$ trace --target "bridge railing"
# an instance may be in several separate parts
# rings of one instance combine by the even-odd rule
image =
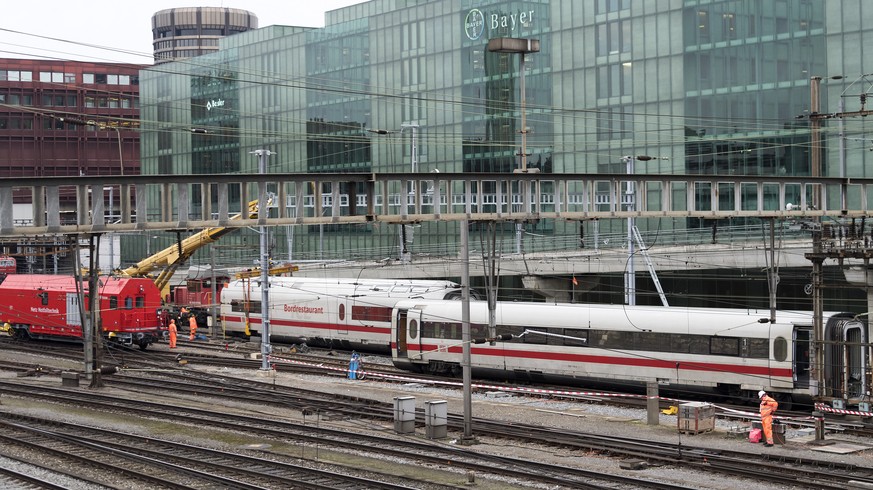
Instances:
[[[47,234],[78,234],[148,230],[294,225],[298,224],[407,223],[430,221],[522,221],[542,219],[584,220],[616,218],[688,217],[716,219],[732,217],[859,217],[869,215],[868,200],[873,179],[692,175],[554,174],[393,173],[385,174],[250,174],[8,178],[0,182],[0,236]],[[233,219],[249,201],[257,199],[271,210],[255,219]]]

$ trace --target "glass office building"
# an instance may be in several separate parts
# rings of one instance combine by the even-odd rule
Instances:
[[[510,172],[522,166],[544,173],[625,173],[627,154],[656,157],[636,165],[636,173],[775,175],[812,175],[810,136],[811,76],[821,76],[821,112],[863,110],[860,94],[870,85],[863,79],[865,46],[870,46],[873,14],[861,1],[789,0],[600,0],[570,1],[375,0],[328,12],[325,28],[270,26],[221,39],[219,52],[141,72],[143,173],[257,172],[258,162],[252,150],[271,149],[268,166],[271,172]],[[399,230],[385,226],[313,226],[274,230],[272,255],[296,260],[397,257],[405,248],[414,255],[436,256],[457,253],[458,223],[434,222]],[[844,118],[843,126],[824,124],[822,174],[866,176],[870,141],[861,142],[866,127],[862,118]],[[577,246],[591,237],[594,224],[544,221],[525,225],[524,251]],[[488,51],[488,40],[503,37],[539,40],[539,52],[520,54]],[[711,226],[697,220],[639,220],[638,226],[665,231]],[[599,234],[624,233],[626,220],[596,223]],[[515,225],[509,222],[500,231],[505,250],[515,248]],[[256,243],[258,239],[243,235],[224,238],[222,244]],[[711,200],[705,188],[698,197],[702,204]],[[200,196],[190,196],[195,210]]]

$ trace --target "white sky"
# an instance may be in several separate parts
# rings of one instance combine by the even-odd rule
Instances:
[[[274,25],[288,25],[312,27],[324,27],[324,11],[365,2],[365,0],[240,0],[234,2],[218,0],[150,0],[6,0],[7,4],[0,16],[0,58],[43,58],[101,62],[153,64],[151,18],[157,11],[170,8],[206,6],[237,8],[250,11],[258,17],[259,27]],[[16,1],[23,1],[19,6],[13,6]]]

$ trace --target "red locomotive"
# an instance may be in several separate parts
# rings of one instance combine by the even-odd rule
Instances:
[[[89,308],[88,281],[82,281],[81,286],[84,302],[80,308],[80,297],[75,277],[56,275],[13,274],[6,277],[0,284],[0,321],[7,329],[10,335],[20,338],[45,339],[83,339],[82,312],[87,313]],[[121,278],[101,276],[99,280],[99,297],[100,319],[104,336],[110,340],[127,345],[137,345],[142,349],[161,339],[163,335],[160,291],[152,280],[144,278]]]

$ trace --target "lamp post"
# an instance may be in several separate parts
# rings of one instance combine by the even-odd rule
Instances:
[[[418,169],[417,131],[421,126],[417,123],[409,122],[411,123],[401,123],[400,135],[407,129],[411,129],[411,173],[416,174]],[[400,224],[399,233],[399,254],[401,262],[406,263],[411,262],[411,255],[406,245],[409,231],[409,225],[404,224]],[[401,195],[400,198],[404,200],[408,205],[409,197],[415,195],[418,187],[418,182],[413,176],[407,195]],[[398,132],[381,129],[366,129],[365,132],[382,135],[396,134]]]
[[[487,46],[488,52],[520,54],[519,72],[520,107],[521,127],[519,132],[521,136],[521,147],[518,153],[519,159],[519,167],[513,172],[528,173],[526,139],[528,131],[526,124],[526,111],[525,58],[528,53],[540,52],[540,41],[535,39],[515,38],[494,38],[489,40]],[[516,227],[516,253],[521,254],[523,223],[519,222]],[[529,206],[530,202],[527,182],[520,182],[523,207]]]

